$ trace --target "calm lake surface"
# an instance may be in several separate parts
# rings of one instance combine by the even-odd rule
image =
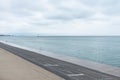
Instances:
[[[16,44],[22,46],[38,50],[41,50],[49,52],[60,55],[68,56],[73,57],[78,59],[82,59],[106,64],[118,67],[120,67],[120,37],[71,37],[53,37],[33,37],[35,36],[30,37],[26,37],[4,36],[0,36],[0,40]]]

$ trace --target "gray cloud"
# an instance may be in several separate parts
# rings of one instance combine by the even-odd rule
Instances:
[[[95,7],[95,9],[101,11],[103,14],[111,16],[114,15],[120,15],[120,7],[119,9],[120,5],[120,0],[81,0],[81,2],[92,7]]]
[[[45,16],[49,19],[57,19],[64,20],[79,19],[80,18],[81,19],[89,17],[93,15],[94,13],[92,10],[88,9],[83,5],[85,4],[82,4],[78,1],[80,0],[58,0],[60,1],[51,0],[53,5],[57,8],[57,10],[53,11],[46,15],[48,16]]]
[[[93,34],[98,35],[103,34],[101,35],[116,34],[120,34],[120,27],[119,29],[120,23],[119,25],[120,17],[120,0],[33,0],[1,0],[0,3],[0,26],[1,24],[0,30],[0,34],[3,33],[9,33],[30,34],[28,33],[35,34],[56,34],[78,35],[84,35]],[[21,31],[21,32],[18,31],[22,30]]]
[[[113,5],[111,6],[118,4],[120,1],[118,0],[80,0],[81,2],[87,5],[92,6],[101,7],[110,6]]]
[[[76,10],[73,10],[64,9],[60,10],[56,12],[50,13],[46,15],[46,18],[51,19],[65,20],[69,20],[78,19],[82,19],[87,18],[93,15],[92,12],[79,10],[80,11]]]

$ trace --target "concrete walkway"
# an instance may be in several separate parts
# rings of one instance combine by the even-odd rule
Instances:
[[[25,60],[13,54],[12,54],[9,52],[5,50],[0,48],[0,80],[64,80],[64,79],[44,69]]]

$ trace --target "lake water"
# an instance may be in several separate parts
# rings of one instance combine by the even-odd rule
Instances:
[[[50,52],[55,54],[73,57],[77,59],[80,59],[92,61],[96,62],[110,65],[118,67],[120,67],[120,37],[71,37],[53,37],[26,37],[4,36],[0,36],[0,40],[16,44],[22,46],[38,50]]]

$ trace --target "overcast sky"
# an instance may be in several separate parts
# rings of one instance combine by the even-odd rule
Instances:
[[[120,0],[0,0],[0,34],[7,34],[26,35],[120,35]]]

